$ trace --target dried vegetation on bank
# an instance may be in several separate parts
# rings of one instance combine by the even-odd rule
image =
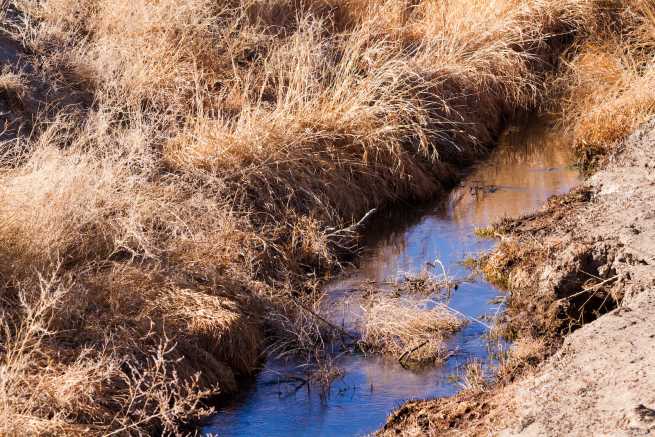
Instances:
[[[586,39],[576,50],[577,54],[564,63],[561,77],[556,79],[554,88],[562,94],[553,101],[561,112],[562,122],[565,127],[572,130],[574,141],[573,145],[578,162],[587,173],[596,169],[613,147],[653,115],[655,111],[655,4],[647,0],[628,1],[612,32],[599,37]]]
[[[401,199],[424,199],[437,194],[453,182],[455,168],[483,154],[512,112],[538,108],[545,94],[544,77],[558,65],[560,55],[572,42],[622,29],[628,2],[592,0],[358,1],[231,0],[227,1],[0,0],[0,271],[2,326],[0,357],[0,434],[176,432],[180,425],[204,413],[197,401],[208,394],[235,390],[237,377],[254,370],[266,337],[287,339],[284,347],[312,348],[325,329],[312,317],[310,296],[323,272],[337,268],[339,257],[354,249],[353,233],[339,232],[371,210]]]
[[[640,263],[622,252],[620,229],[632,221],[627,233],[635,239],[642,238],[639,221],[649,217],[636,212],[646,197],[639,190],[645,191],[643,173],[634,168],[649,168],[650,162],[650,144],[639,144],[640,138],[651,136],[655,106],[654,68],[655,54],[655,5],[649,1],[625,2],[611,13],[612,23],[607,32],[580,39],[564,57],[559,74],[549,77],[550,110],[559,113],[563,127],[571,131],[578,164],[586,173],[593,173],[614,157],[624,162],[608,168],[634,176],[621,181],[630,192],[624,200],[618,193],[623,188],[609,177],[610,189],[603,194],[616,202],[610,206],[592,198],[606,180],[596,180],[593,188],[583,186],[565,195],[553,197],[540,212],[521,218],[510,218],[479,232],[482,237],[492,236],[501,239],[497,249],[476,263],[491,281],[508,290],[507,309],[491,333],[513,340],[511,348],[498,356],[499,365],[491,382],[483,383],[473,374],[473,384],[466,376],[462,392],[450,398],[409,402],[393,413],[379,435],[494,435],[503,430],[526,435],[535,431],[514,390],[531,384],[530,376],[538,372],[542,376],[533,383],[553,394],[549,407],[571,420],[565,423],[543,414],[543,398],[534,398],[539,422],[550,427],[551,432],[587,434],[597,419],[606,430],[616,431],[625,419],[624,412],[595,404],[598,388],[585,381],[585,388],[566,398],[551,380],[566,377],[565,357],[586,354],[593,363],[605,360],[603,373],[596,373],[595,378],[616,378],[613,357],[594,355],[594,350],[584,350],[591,338],[607,345],[607,337],[590,328],[574,354],[569,347],[556,359],[550,361],[551,372],[546,380],[539,365],[559,348],[566,335],[621,305],[626,294],[638,295],[651,276],[649,270],[624,273]],[[582,417],[569,406],[583,398],[592,400]],[[626,143],[631,141],[628,157],[619,157]],[[605,236],[596,226],[614,229]],[[533,387],[523,395],[531,398],[537,390]],[[636,386],[652,382],[645,377]],[[625,384],[621,384],[624,393],[632,390]],[[637,130],[633,140],[625,137]],[[635,340],[631,337],[626,343],[632,345]],[[631,355],[626,361],[637,362]],[[577,369],[587,369],[576,362]]]
[[[365,309],[362,337],[361,341],[365,350],[385,353],[393,356],[402,364],[418,364],[441,363],[448,357],[449,353],[444,341],[452,334],[464,327],[466,321],[454,314],[444,305],[438,305],[432,308],[426,307],[426,302],[409,298],[396,298],[380,295],[369,300]]]

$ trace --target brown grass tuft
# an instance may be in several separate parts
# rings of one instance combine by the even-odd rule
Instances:
[[[474,392],[481,392],[485,390],[488,384],[485,378],[484,368],[482,362],[478,360],[473,360],[466,364],[462,378],[460,383],[459,383],[463,390]]]
[[[449,355],[444,340],[460,329],[466,323],[442,306],[429,309],[425,308],[425,302],[420,302],[383,296],[375,296],[365,309],[366,313],[364,317],[361,341],[365,349],[389,354],[403,362],[420,364],[441,362]]]
[[[57,277],[45,278],[40,276],[35,288],[18,289],[18,307],[11,314],[3,313],[2,338],[2,353],[0,361],[0,431],[3,435],[38,434],[124,433],[141,434],[155,427],[173,433],[183,423],[206,412],[199,404],[201,398],[216,392],[215,388],[209,389],[200,387],[197,375],[181,381],[176,370],[178,360],[174,355],[175,345],[164,337],[158,336],[151,345],[137,353],[147,356],[143,361],[133,354],[122,355],[112,346],[113,338],[107,338],[95,347],[89,345],[76,350],[71,343],[65,348],[56,339],[63,334],[57,330],[58,319],[74,288]]]
[[[631,7],[621,12],[622,30],[619,34],[603,34],[587,41],[578,49],[577,54],[566,66],[566,75],[558,80],[565,82],[565,97],[562,104],[564,123],[572,129],[575,143],[574,147],[579,161],[584,169],[592,170],[612,147],[655,113],[655,18],[652,2],[640,0],[634,0]]]

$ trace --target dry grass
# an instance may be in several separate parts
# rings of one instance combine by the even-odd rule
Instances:
[[[197,375],[182,380],[178,375],[174,353],[175,345],[164,337],[152,338],[151,346],[140,352],[148,358],[138,361],[133,357],[123,355],[111,343],[115,340],[109,337],[101,347],[84,346],[80,348],[65,347],[55,340],[63,334],[57,328],[57,317],[73,287],[54,276],[50,278],[39,277],[37,289],[22,289],[17,292],[19,305],[11,314],[3,312],[2,339],[2,355],[0,361],[0,435],[48,434],[140,434],[156,428],[168,433],[175,432],[182,423],[207,413],[199,404],[200,399],[216,392],[216,388],[201,389]]]
[[[440,297],[450,296],[453,290],[457,288],[458,284],[455,280],[449,278],[443,266],[439,260],[438,264],[442,267],[441,271],[442,275],[437,276],[426,269],[417,274],[404,274],[398,281],[390,282],[392,285],[393,292],[399,295],[416,295]],[[441,269],[437,266],[432,267],[438,271]]]
[[[418,302],[414,300],[396,298],[380,295],[372,298],[365,309],[361,342],[364,349],[392,355],[403,363],[413,363],[417,364],[438,363],[447,358],[449,352],[444,341],[453,333],[459,330],[466,322],[448,311],[446,307],[440,306],[429,309],[425,307],[426,302]]]
[[[461,382],[459,383],[464,391],[481,392],[485,390],[488,384],[487,380],[485,378],[485,373],[483,363],[479,360],[471,360],[465,367],[463,376],[461,378]]]
[[[632,0],[633,8],[622,12],[622,32],[602,38],[591,38],[578,49],[578,54],[566,65],[565,74],[557,80],[565,83],[564,99],[557,104],[563,105],[563,122],[572,129],[578,158],[583,167],[588,170],[593,169],[603,155],[614,145],[655,114],[655,8],[650,1]]]
[[[25,79],[21,74],[13,72],[5,66],[0,73],[0,93],[3,93],[7,99],[16,99],[21,100],[28,90]]]
[[[322,342],[327,328],[313,315],[314,301],[298,297],[316,289],[322,272],[338,268],[339,256],[351,251],[354,242],[333,230],[346,228],[373,208],[432,197],[454,182],[456,168],[483,155],[511,114],[543,105],[546,73],[556,70],[559,56],[576,38],[580,43],[598,32],[626,33],[612,30],[611,12],[646,15],[631,5],[597,0],[451,0],[444,2],[329,0],[306,2],[287,0],[174,1],[58,0],[2,0],[0,44],[11,39],[20,49],[21,64],[1,73],[0,106],[12,124],[31,127],[0,135],[0,305],[8,323],[0,351],[4,426],[34,433],[73,433],[88,427],[90,433],[148,431],[162,426],[168,431],[201,412],[196,402],[208,390],[233,391],[235,376],[252,372],[263,349],[263,330],[282,340],[280,347],[307,352]],[[379,305],[372,320],[404,320],[374,334],[382,348],[401,353],[415,342],[414,332],[431,332],[428,342],[445,328],[426,318],[434,315],[448,326],[456,324],[438,309],[418,316],[414,309]],[[48,307],[46,324],[28,316],[43,306],[38,297],[42,276],[55,278],[67,291]],[[45,386],[70,390],[55,401],[29,389]],[[11,343],[35,329],[27,350]],[[439,356],[439,341],[417,353]],[[35,104],[15,106],[27,95]]]
[[[552,352],[552,347],[548,345],[548,341],[542,338],[536,338],[525,336],[518,339],[506,350],[499,350],[498,365],[495,376],[498,385],[502,386],[511,382],[518,378],[525,377],[530,371],[534,371]]]

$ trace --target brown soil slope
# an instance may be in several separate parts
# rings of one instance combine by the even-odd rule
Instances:
[[[512,289],[506,323],[521,337],[539,337],[552,344],[572,329],[559,351],[533,372],[524,372],[522,379],[491,391],[464,393],[450,399],[409,403],[392,415],[382,434],[389,435],[445,434],[522,436],[655,435],[655,240],[655,123],[653,119],[621,144],[603,169],[590,178],[586,186],[566,196],[552,199],[542,212],[499,226],[505,234],[499,247],[487,260],[487,270],[496,272]]]

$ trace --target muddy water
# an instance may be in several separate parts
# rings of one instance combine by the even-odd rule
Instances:
[[[359,286],[365,282],[376,281],[380,282],[432,269],[429,263],[437,258],[442,262],[450,278],[469,278],[471,272],[460,262],[467,257],[490,249],[494,243],[474,237],[474,229],[504,217],[522,215],[538,209],[549,196],[566,192],[579,182],[579,174],[570,168],[566,137],[541,120],[521,129],[511,128],[503,135],[498,146],[488,160],[478,165],[457,189],[445,200],[421,207],[407,205],[375,220],[359,267],[327,285],[326,317],[348,326],[357,312]],[[336,363],[345,373],[331,385],[327,394],[287,376],[302,373],[292,362],[269,361],[253,383],[228,405],[223,405],[203,431],[224,436],[352,436],[365,435],[379,428],[391,410],[410,399],[453,395],[461,388],[454,376],[461,374],[462,366],[475,357],[489,363],[489,347],[484,335],[487,330],[484,324],[471,321],[464,329],[449,340],[449,350],[456,352],[444,365],[416,370],[405,369],[394,360],[377,356],[350,354],[335,358]],[[470,318],[487,319],[498,311],[500,291],[479,277],[462,282],[447,304]],[[440,266],[435,274],[442,275]]]

